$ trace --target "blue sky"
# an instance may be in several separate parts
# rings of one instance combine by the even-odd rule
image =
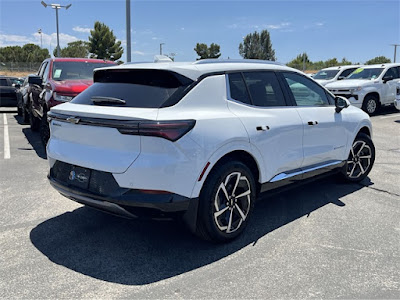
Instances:
[[[306,52],[312,61],[324,60],[335,57],[340,60],[344,57],[353,62],[363,62],[376,56],[383,55],[393,60],[394,47],[389,44],[400,44],[400,1],[374,0],[326,1],[320,0],[308,1],[146,1],[131,1],[132,61],[151,61],[155,54],[159,54],[159,45],[164,42],[163,53],[176,53],[175,61],[194,61],[197,56],[193,49],[197,42],[210,44],[214,42],[221,46],[222,58],[241,58],[238,52],[238,47],[247,33],[269,29],[278,62],[287,63],[300,53]],[[36,32],[40,27],[43,32],[43,47],[55,49],[56,43],[55,11],[49,7],[45,8],[40,4],[40,0],[0,0],[0,47],[11,45],[21,45],[30,42],[40,45],[40,35]],[[61,48],[71,41],[79,39],[86,40],[95,21],[101,21],[110,27],[118,39],[126,46],[125,11],[125,0],[46,0],[47,3],[72,4],[70,10],[59,10],[59,19]],[[398,48],[397,61],[400,61],[400,48]],[[125,52],[122,59],[126,60]]]

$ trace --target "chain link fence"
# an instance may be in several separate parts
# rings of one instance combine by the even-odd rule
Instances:
[[[0,62],[0,70],[1,74],[7,74],[32,73],[36,73],[38,70],[41,64],[41,62]]]

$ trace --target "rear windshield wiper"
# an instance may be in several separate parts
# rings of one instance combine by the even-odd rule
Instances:
[[[126,101],[118,98],[110,97],[97,96],[93,96],[92,98],[91,96],[91,100],[95,105],[110,104],[118,104],[122,105],[126,104]]]

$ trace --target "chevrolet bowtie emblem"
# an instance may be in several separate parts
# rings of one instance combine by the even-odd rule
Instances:
[[[74,124],[78,124],[80,121],[80,119],[75,117],[68,117],[66,120],[66,121]]]

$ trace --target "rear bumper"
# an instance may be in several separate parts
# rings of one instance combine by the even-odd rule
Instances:
[[[128,218],[136,218],[159,219],[180,215],[193,232],[196,226],[197,216],[198,199],[185,197],[175,194],[150,194],[144,193],[139,190],[121,188],[119,195],[111,197],[98,195],[87,190],[69,186],[56,180],[49,175],[48,178],[50,183],[60,194],[76,202],[116,215]]]

